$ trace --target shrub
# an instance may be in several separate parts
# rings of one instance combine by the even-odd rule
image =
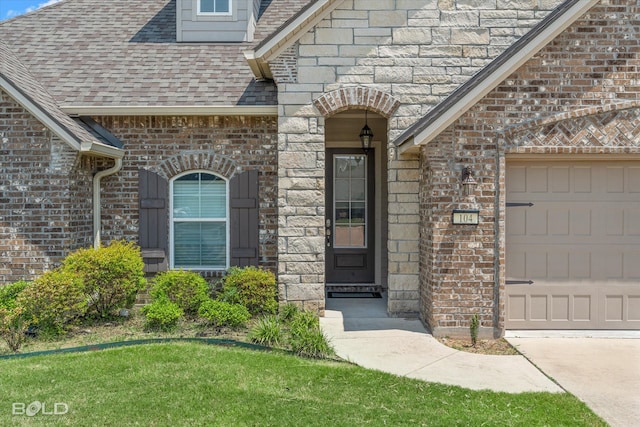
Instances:
[[[294,319],[296,315],[301,311],[298,305],[291,303],[287,303],[280,306],[278,315],[280,319],[284,322],[289,322]]]
[[[2,286],[0,286],[0,308],[13,309],[16,305],[16,301],[17,297],[29,284],[29,282],[23,281],[19,281],[13,283]]]
[[[316,358],[326,357],[334,353],[326,337],[320,328],[318,317],[313,313],[306,311],[301,311],[291,320],[289,328],[289,344],[292,350],[297,354],[301,356]]]
[[[218,299],[231,303],[241,304],[246,307],[252,315],[263,314],[275,314],[278,308],[277,295],[277,288],[275,276],[272,272],[251,266],[242,268],[233,267],[228,270],[227,274],[223,280],[223,287]]]
[[[149,294],[155,299],[163,295],[167,296],[169,300],[177,304],[185,313],[192,314],[196,314],[202,302],[209,298],[209,286],[206,280],[197,273],[180,270],[175,270],[158,274],[154,279],[154,284]]]
[[[259,344],[274,347],[278,347],[285,342],[285,331],[280,319],[277,316],[269,315],[259,319],[249,332],[248,337],[251,341]]]
[[[479,327],[479,319],[477,314],[474,314],[471,320],[470,325],[470,333],[472,344],[474,348],[477,346],[478,333]]]
[[[202,303],[198,311],[199,315],[212,325],[216,327],[221,327],[225,326],[232,327],[244,326],[251,316],[249,312],[245,306],[238,304],[234,304],[222,301],[210,299]]]
[[[165,296],[161,296],[150,304],[143,307],[142,310],[145,316],[145,328],[153,330],[170,331],[176,328],[178,321],[184,314],[183,310],[175,303],[171,301]]]
[[[38,326],[42,331],[56,335],[64,332],[68,325],[85,314],[87,309],[87,303],[83,281],[78,275],[68,271],[57,269],[45,273],[34,281],[20,292],[16,300],[17,306],[22,307],[27,320]]]
[[[29,322],[24,314],[24,308],[15,305],[13,308],[0,307],[0,336],[5,340],[11,351],[16,352],[19,350],[23,343],[25,338],[25,333],[29,325]]]
[[[130,242],[114,241],[109,246],[97,248],[81,249],[69,255],[63,262],[63,269],[77,274],[82,277],[89,302],[88,313],[102,318],[109,317],[123,307],[129,308],[134,304],[137,293],[145,287],[145,281],[143,269],[144,265],[141,257],[140,250],[136,245]]]

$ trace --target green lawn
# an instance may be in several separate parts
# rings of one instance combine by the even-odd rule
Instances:
[[[267,352],[194,343],[170,343],[134,346],[94,352],[52,355],[0,361],[0,425],[145,426],[386,426],[548,426],[601,426],[606,425],[584,405],[571,395],[540,393],[512,394],[476,391],[397,377],[339,362],[308,360],[277,352]],[[29,404],[35,401],[44,402],[46,412],[53,412],[55,402],[67,404],[68,412],[63,415],[11,415],[14,402]],[[64,412],[64,406],[58,406],[59,412]]]

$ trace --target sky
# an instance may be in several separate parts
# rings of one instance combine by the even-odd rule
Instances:
[[[37,9],[55,3],[62,0],[0,0],[0,20],[5,20]]]

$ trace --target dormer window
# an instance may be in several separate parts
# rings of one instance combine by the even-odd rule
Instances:
[[[231,0],[198,0],[198,14],[203,15],[231,15]]]

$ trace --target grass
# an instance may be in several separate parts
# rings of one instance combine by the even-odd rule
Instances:
[[[279,352],[267,352],[190,343],[172,343],[128,347],[95,352],[42,356],[19,359],[0,360],[0,425],[33,426],[135,426],[409,426],[605,426],[603,422],[582,403],[570,394],[526,393],[517,395],[484,391],[473,391],[453,386],[428,383],[365,369],[342,362],[304,359]],[[70,410],[64,415],[11,416],[13,402],[30,403],[37,400],[53,407],[54,402],[64,402]]]

